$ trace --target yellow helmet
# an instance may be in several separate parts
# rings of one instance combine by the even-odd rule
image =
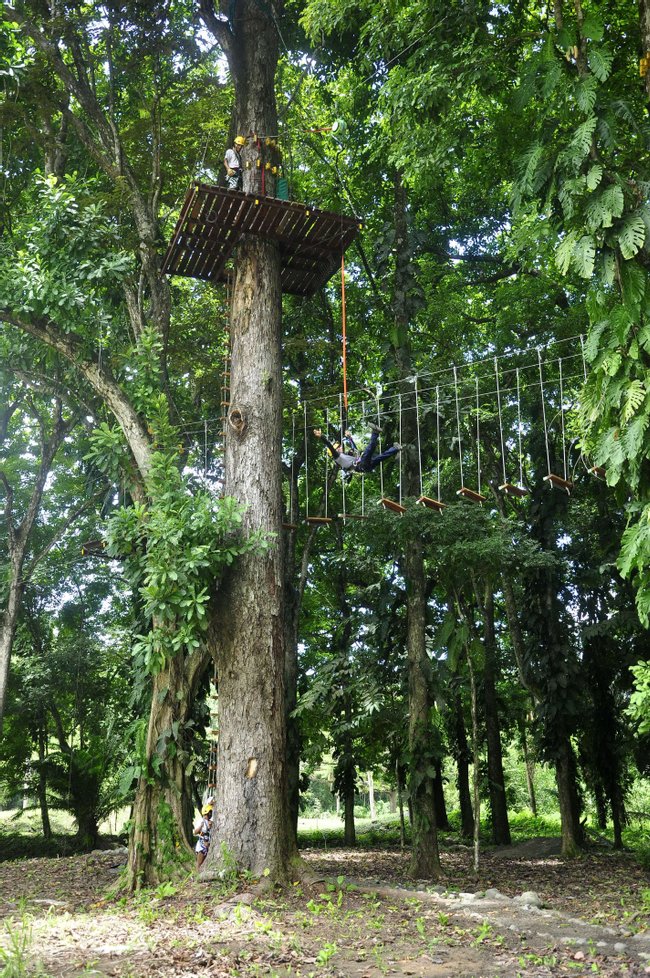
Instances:
[[[241,136],[236,136],[234,140],[234,144],[242,147],[246,144],[246,140],[245,137]]]
[[[202,815],[207,815],[213,812],[213,805],[210,803],[203,805],[202,811]]]

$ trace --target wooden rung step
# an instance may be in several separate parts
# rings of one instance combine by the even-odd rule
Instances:
[[[311,525],[326,525],[332,523],[334,519],[327,517],[306,517],[305,522]]]
[[[554,474],[550,473],[546,476],[545,476],[543,481],[548,482],[554,487],[564,489],[569,494],[573,487],[573,482]]]
[[[515,497],[522,498],[528,495],[529,493],[527,489],[521,486],[514,485],[514,484],[505,483],[499,486],[499,490],[503,492],[505,495]]]
[[[387,498],[383,498],[379,500],[379,504],[383,506],[387,510],[397,513],[401,515],[406,512],[406,508],[399,503],[393,500]]]
[[[478,492],[462,486],[457,492],[457,495],[467,499],[472,502],[481,503],[486,501],[487,497]]]
[[[597,478],[602,479],[606,479],[606,471],[604,467],[600,466],[592,466],[589,470],[590,474],[594,475]]]
[[[438,511],[442,511],[445,507],[445,504],[439,500],[435,499],[422,495],[417,499],[416,503],[422,505],[427,508]]]
[[[291,530],[296,529],[298,528],[298,524],[293,523],[283,522],[282,524],[282,528]]]

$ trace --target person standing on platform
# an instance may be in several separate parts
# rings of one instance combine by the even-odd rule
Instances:
[[[242,190],[242,165],[241,152],[246,142],[244,136],[236,136],[233,142],[233,147],[228,149],[225,154],[224,161],[224,166],[226,170],[226,188],[229,190]]]

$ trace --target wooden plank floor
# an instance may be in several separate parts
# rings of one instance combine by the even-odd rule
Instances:
[[[306,296],[314,295],[340,267],[341,256],[357,235],[360,225],[358,219],[308,207],[303,204],[196,183],[189,188],[177,223],[164,259],[163,272],[217,282],[226,281],[229,273],[226,267],[242,234],[257,234],[278,242],[281,259],[281,279],[283,292]]]

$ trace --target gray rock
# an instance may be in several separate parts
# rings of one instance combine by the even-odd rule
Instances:
[[[538,894],[534,891],[524,891],[522,894],[514,897],[513,902],[522,906],[536,907],[538,908],[542,906],[542,901]]]
[[[507,898],[496,888],[488,888],[485,892],[485,897],[493,899],[501,899],[506,900]]]
[[[621,942],[616,942],[614,945],[614,950],[619,953],[625,952],[627,947],[625,943]]]

